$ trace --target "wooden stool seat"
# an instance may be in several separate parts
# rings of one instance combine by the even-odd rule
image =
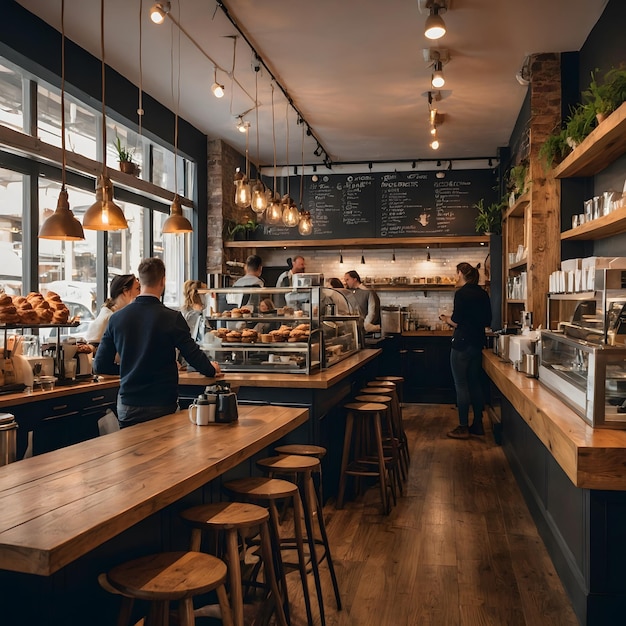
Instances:
[[[404,403],[403,396],[403,389],[404,377],[400,376],[390,375],[388,376],[379,376],[374,380],[385,381],[389,381],[395,383],[397,388],[398,399],[402,407]]]
[[[326,455],[327,451],[324,447],[311,444],[287,444],[275,447],[275,451],[280,454],[287,454],[309,456],[314,456],[321,459]]]
[[[181,626],[193,626],[194,620],[192,597],[215,590],[218,596],[223,623],[228,626],[233,624],[230,608],[224,585],[227,575],[226,563],[217,558],[203,553],[190,551],[191,552],[167,552],[145,556],[114,567],[106,575],[107,582],[124,596],[124,602],[140,599],[151,602],[148,624],[167,624],[169,616],[169,601],[179,600],[179,622]]]
[[[359,402],[371,402],[385,404],[390,404],[393,399],[389,396],[380,395],[372,394],[368,394],[364,393],[363,395],[357,395],[354,399]]]
[[[288,473],[294,473],[319,470],[320,462],[316,457],[297,455],[280,455],[277,456],[261,459],[256,462],[257,466],[269,472]]]
[[[343,406],[347,412],[338,495],[335,508],[342,508],[346,485],[348,476],[360,477],[365,476],[378,477],[379,481],[383,514],[388,514],[390,509],[387,492],[388,484],[387,476],[388,466],[385,459],[383,447],[382,422],[381,416],[387,417],[388,412],[386,404],[368,401],[364,402],[350,402]],[[375,466],[372,468],[372,459],[376,459]],[[355,435],[353,442],[353,431]]]
[[[369,386],[371,387],[366,387],[359,390],[359,394],[373,394],[371,395],[381,394],[381,395],[390,393],[389,389],[385,387],[373,387]]]
[[[387,387],[395,390],[396,389],[396,385],[394,382],[390,381],[386,381],[378,379],[374,379],[376,380],[368,381],[365,386],[372,387]]]
[[[304,533],[302,527],[302,521],[304,514],[298,486],[291,482],[281,479],[262,477],[249,477],[226,482],[223,487],[232,497],[263,504],[267,503],[269,507],[273,543],[275,552],[280,551],[279,516],[277,506],[277,501],[287,498],[292,498],[294,510],[294,529],[296,537],[296,547],[298,555],[298,568],[300,575],[307,616],[308,623],[312,625],[313,619],[306,570],[306,563],[304,549]],[[283,590],[287,589],[285,574],[285,569],[282,565],[278,574],[282,581]],[[313,460],[319,463],[318,459]]]
[[[283,604],[286,604],[286,599],[279,589],[275,573],[268,522],[270,518],[269,510],[254,504],[237,502],[222,502],[192,507],[181,512],[181,517],[192,526],[191,550],[200,550],[202,531],[209,530],[225,533],[226,555],[229,575],[231,603],[235,626],[244,626],[244,604],[242,587],[243,583],[239,551],[239,531],[259,527],[261,554],[265,572],[266,588],[272,592],[277,622],[281,626],[287,626],[287,619],[284,612]]]

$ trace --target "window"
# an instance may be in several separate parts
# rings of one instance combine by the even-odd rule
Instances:
[[[0,254],[2,261],[0,265],[0,288],[10,295],[20,295],[22,291],[22,232],[23,224],[22,215],[24,182],[25,176],[7,169],[0,168]]]
[[[16,70],[7,62],[0,58],[0,124],[18,131],[23,131],[24,125],[23,112],[23,96],[22,77],[20,73]]]

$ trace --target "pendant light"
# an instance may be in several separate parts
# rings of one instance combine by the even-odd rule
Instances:
[[[178,113],[179,109],[180,93],[180,32],[178,35],[178,60],[177,89],[175,107],[175,117],[174,158],[175,156],[174,169],[175,193],[170,210],[170,214],[163,224],[162,231],[163,234],[180,234],[193,232],[193,227],[191,223],[183,214],[178,191],[177,175],[178,165],[178,135],[179,117]],[[170,67],[173,76],[173,60]]]
[[[258,98],[258,74],[260,70],[260,65],[257,58],[257,62],[254,67],[255,73],[255,104],[256,126],[256,157],[257,179],[251,182],[251,201],[250,206],[255,213],[260,216],[265,212],[268,204],[268,197],[266,188],[261,179],[259,173],[260,161],[259,138],[259,118],[258,111],[259,107]]]
[[[242,175],[238,170],[235,175],[235,184],[236,188],[235,193],[235,203],[237,207],[244,209],[250,207],[251,199],[251,188],[249,180],[249,122],[242,122],[246,137],[245,158],[245,174]]]
[[[66,188],[66,157],[65,134],[65,45],[64,12],[65,0],[61,0],[61,37],[62,41],[61,60],[61,121],[62,155],[62,185],[56,210],[42,225],[39,232],[39,238],[59,240],[84,240],[84,235],[83,227],[73,214],[69,206],[68,195]]]
[[[274,187],[274,193],[266,211],[265,218],[267,223],[274,225],[281,223],[282,219],[282,208],[280,202],[280,197],[276,191],[277,187],[277,168],[276,145],[275,122],[274,93],[274,86],[272,83],[271,88],[272,127],[273,147],[273,157],[274,179],[273,183]]]
[[[114,203],[112,183],[107,175],[106,160],[107,149],[106,132],[105,77],[104,25],[104,0],[101,0],[101,29],[102,101],[102,149],[103,153],[102,164],[102,172],[98,179],[96,191],[96,201],[86,212],[83,218],[83,228],[91,230],[115,231],[129,228],[121,208]]]
[[[282,221],[285,226],[290,227],[294,227],[298,225],[299,221],[299,213],[297,208],[290,195],[289,155],[289,102],[287,102],[286,113],[286,158],[287,180],[287,192],[283,197],[281,202],[282,206]]]
[[[301,148],[301,156],[302,162],[300,182],[300,209],[298,227],[299,234],[303,236],[309,236],[313,231],[313,226],[310,212],[304,210],[304,134],[305,132],[303,123],[302,125]]]

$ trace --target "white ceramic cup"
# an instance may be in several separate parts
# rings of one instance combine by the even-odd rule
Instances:
[[[188,407],[189,420],[193,423],[201,426],[208,425],[210,421],[210,409],[213,408],[213,421],[215,421],[214,413],[215,409],[215,405],[210,405],[206,399],[195,399],[193,403]]]

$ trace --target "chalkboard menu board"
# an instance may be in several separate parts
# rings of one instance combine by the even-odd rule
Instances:
[[[473,236],[477,234],[474,225],[477,212],[474,206],[482,197],[487,204],[494,200],[495,174],[490,170],[445,171],[445,178],[437,178],[435,172],[407,172],[356,174],[319,174],[317,182],[307,175],[304,187],[304,208],[311,212],[314,228],[313,235],[302,237],[294,227],[266,225],[257,230],[256,238],[262,240],[339,239],[451,236]]]

